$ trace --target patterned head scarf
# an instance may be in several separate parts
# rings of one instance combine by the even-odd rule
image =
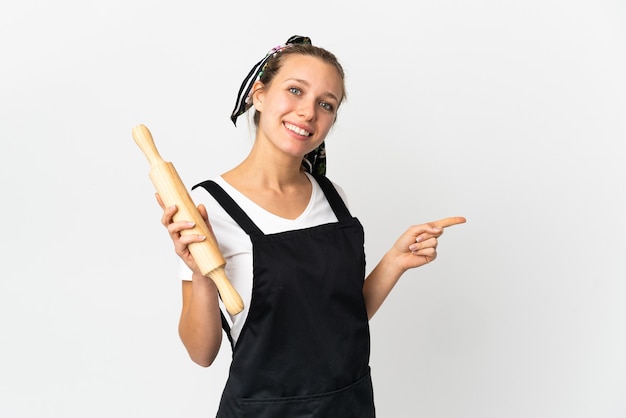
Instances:
[[[289,38],[285,44],[274,47],[267,53],[265,57],[255,64],[245,78],[242,83],[239,90],[235,106],[231,114],[231,120],[236,127],[236,119],[249,110],[252,105],[251,92],[252,87],[257,80],[262,76],[268,61],[277,54],[289,47],[295,44],[301,44],[312,45],[310,37],[295,35]],[[323,141],[316,149],[304,156],[302,165],[305,170],[312,174],[325,175],[326,169],[326,162],[325,145]]]

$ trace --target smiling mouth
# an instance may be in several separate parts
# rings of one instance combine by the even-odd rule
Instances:
[[[310,132],[306,130],[289,123],[284,123],[284,126],[289,130],[299,135],[309,137],[307,136],[311,136]]]

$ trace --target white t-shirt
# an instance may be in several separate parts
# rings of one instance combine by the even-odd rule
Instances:
[[[196,205],[202,204],[206,207],[210,223],[223,256],[226,261],[225,272],[234,287],[242,298],[244,305],[243,311],[234,316],[228,314],[222,305],[222,310],[226,318],[230,318],[231,336],[236,343],[247,316],[251,299],[252,287],[252,244],[249,237],[204,188],[198,187],[190,192],[192,199]],[[337,218],[331,208],[321,188],[311,175],[306,173],[313,187],[310,200],[306,208],[300,216],[293,220],[280,217],[267,211],[249,199],[229,184],[221,176],[211,179],[221,186],[259,228],[265,235],[311,227],[328,223],[337,222]],[[183,280],[191,280],[191,272],[184,262],[180,259],[179,277]],[[345,203],[347,199],[342,189],[333,183]]]

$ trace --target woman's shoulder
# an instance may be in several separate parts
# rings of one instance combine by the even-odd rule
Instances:
[[[203,204],[209,213],[220,213],[225,212],[221,206],[209,191],[204,187],[207,182],[213,182],[225,189],[226,185],[219,175],[209,178],[194,185],[189,192],[190,196],[196,205]]]

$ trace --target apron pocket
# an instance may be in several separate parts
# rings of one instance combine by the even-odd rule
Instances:
[[[335,391],[311,395],[277,398],[240,398],[238,402],[242,418],[315,418],[375,418],[372,385],[370,374],[368,374],[356,382],[344,388]]]

